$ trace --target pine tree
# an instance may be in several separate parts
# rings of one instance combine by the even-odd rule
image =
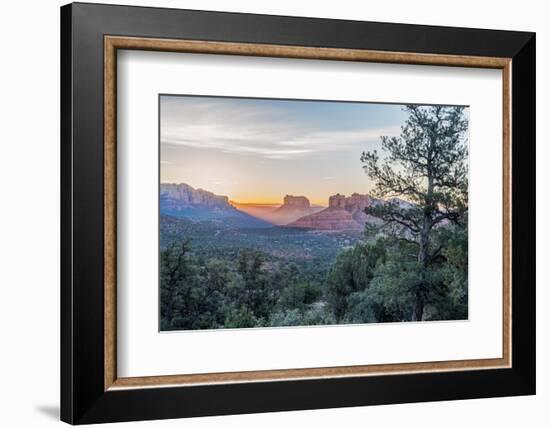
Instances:
[[[361,159],[365,173],[375,182],[375,194],[385,199],[384,203],[369,207],[365,212],[383,220],[383,227],[386,232],[413,244],[417,250],[417,259],[420,271],[419,280],[413,288],[414,302],[411,320],[422,320],[426,295],[430,292],[429,266],[440,254],[442,248],[436,245],[433,239],[434,229],[446,223],[461,223],[467,210],[468,173],[467,160],[467,138],[468,120],[462,107],[408,105],[404,110],[410,115],[401,129],[400,137],[381,136],[383,152],[387,155],[382,159],[376,150],[362,153]]]

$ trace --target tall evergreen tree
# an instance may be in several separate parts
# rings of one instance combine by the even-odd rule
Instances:
[[[365,212],[383,220],[383,229],[397,238],[415,244],[419,269],[419,280],[413,286],[414,303],[410,320],[422,320],[426,297],[430,290],[430,266],[440,254],[442,249],[433,239],[434,231],[437,227],[446,223],[461,223],[467,210],[468,171],[467,162],[467,138],[468,120],[462,107],[408,105],[405,109],[409,116],[401,130],[400,137],[381,136],[383,151],[388,154],[382,158],[376,150],[363,153],[361,157],[365,172],[375,183],[375,193],[380,197],[387,199],[385,203],[367,208]]]

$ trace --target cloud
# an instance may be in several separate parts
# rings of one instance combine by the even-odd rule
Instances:
[[[352,129],[348,130],[324,129],[322,123],[310,119],[306,120],[301,115],[291,114],[287,111],[264,104],[252,103],[248,104],[226,99],[222,102],[208,98],[193,98],[168,98],[161,104],[161,143],[221,151],[225,153],[235,153],[257,155],[265,159],[278,160],[298,158],[313,152],[324,152],[337,151],[356,146],[363,146],[367,143],[378,141],[381,135],[397,135],[400,131],[398,127],[374,129]]]

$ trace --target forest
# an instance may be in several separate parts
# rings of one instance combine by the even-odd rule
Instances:
[[[374,224],[368,222],[362,232],[321,233],[282,227],[245,231],[207,221],[194,221],[161,216],[160,286],[160,327],[162,331],[177,330],[295,326],[441,320],[460,320],[468,318],[468,185],[467,140],[468,120],[464,107],[428,106],[405,106],[407,118],[398,137],[381,136],[381,151],[364,151],[360,157],[361,167],[374,185],[373,194],[387,202],[366,208],[364,213],[382,220]],[[395,198],[408,202],[399,204]]]

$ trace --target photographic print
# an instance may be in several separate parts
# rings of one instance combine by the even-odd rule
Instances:
[[[173,95],[159,95],[160,181],[159,185],[160,331],[269,327],[281,327],[421,321],[468,320],[468,106],[386,104],[382,103]]]

